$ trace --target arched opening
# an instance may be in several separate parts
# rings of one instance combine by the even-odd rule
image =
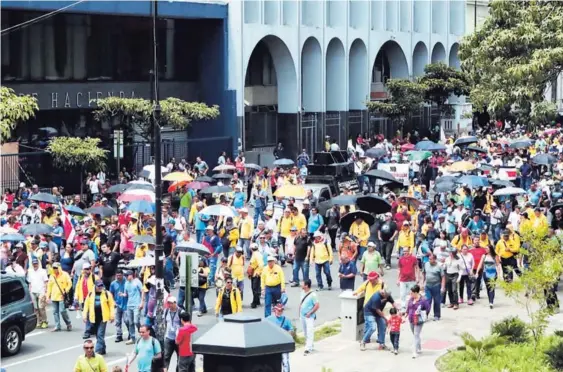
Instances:
[[[428,50],[425,44],[421,41],[421,42],[417,43],[413,52],[413,77],[421,77],[424,73],[424,69],[428,62]]]
[[[459,50],[459,45],[458,43],[454,43],[451,48],[450,50],[449,59],[449,66],[459,70],[461,69],[460,61],[458,56]]]
[[[304,43],[301,55],[301,89],[302,95],[301,104],[300,127],[301,139],[300,148],[304,148],[311,153],[315,150],[316,131],[318,127],[318,123],[321,118],[319,113],[322,113],[322,62],[322,52],[320,44],[316,38],[310,37]]]
[[[347,123],[347,131],[348,135],[358,133],[362,131],[362,124],[364,116],[365,102],[368,98],[368,84],[369,80],[368,73],[368,64],[367,49],[365,43],[360,39],[355,39],[350,48],[349,57],[349,110]],[[341,143],[346,139],[346,136],[341,139],[340,147],[344,148],[345,143]]]
[[[325,105],[326,112],[324,134],[335,140],[340,144],[341,140],[341,117],[346,108],[347,99],[346,94],[346,69],[345,50],[342,42],[337,38],[333,38],[328,45],[326,53],[326,101]]]
[[[278,123],[283,114],[296,113],[298,104],[297,76],[294,62],[290,52],[285,43],[278,37],[270,35],[260,40],[253,49],[247,64],[245,79],[244,101],[245,107],[245,124],[244,147],[248,150],[267,147],[273,147],[278,142],[288,137],[286,133],[280,133]],[[296,128],[284,128],[284,132],[286,131],[296,130]],[[293,138],[297,135],[288,135]]]
[[[431,57],[431,63],[438,63],[440,62],[445,63],[446,61],[446,52],[444,47],[442,43],[438,42],[434,46]]]

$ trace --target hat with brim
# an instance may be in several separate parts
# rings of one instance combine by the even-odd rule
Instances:
[[[276,261],[276,258],[273,256],[268,256],[267,260],[268,262],[272,261]]]
[[[368,275],[368,277],[367,275],[368,280],[375,280],[379,278],[379,274],[377,272],[373,271],[371,271]]]

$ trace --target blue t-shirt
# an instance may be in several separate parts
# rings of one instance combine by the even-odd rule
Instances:
[[[375,292],[371,297],[365,304],[364,309],[364,315],[371,315],[376,317],[380,317],[375,310],[378,309],[382,311],[388,302],[392,304],[394,303],[394,299],[389,294],[386,299],[383,299],[380,292]]]
[[[308,233],[313,233],[319,229],[319,228],[323,223],[323,219],[318,213],[315,215],[311,214],[309,217],[308,222]]]
[[[293,326],[291,322],[288,318],[284,316],[278,317],[277,316],[272,314],[273,315],[268,316],[266,319],[282,329],[291,332],[294,330]]]
[[[209,219],[210,218],[206,215],[202,214],[199,212],[197,212],[194,217],[194,221],[196,231],[197,230],[205,230],[205,229],[207,226],[207,222]]]
[[[309,292],[310,294],[303,293],[302,292],[301,297],[300,316],[304,318],[304,316],[305,318],[307,313],[309,313],[318,302],[318,300],[317,296],[315,292]],[[313,318],[316,318],[316,314],[312,314]]]
[[[151,337],[147,340],[140,338],[137,342],[135,348],[135,352],[137,355],[137,366],[139,372],[151,372],[151,367],[153,358],[156,354],[161,353],[160,343],[156,340]]]
[[[126,310],[127,308],[128,297],[120,296],[119,297],[119,293],[125,293],[125,285],[127,282],[127,280],[122,280],[120,283],[118,280],[114,280],[110,285],[109,289],[114,299],[115,303],[118,308],[122,310]]]
[[[246,196],[242,191],[238,191],[240,192],[235,192],[233,196],[233,204],[234,208],[239,209],[244,207]]]
[[[63,234],[64,236],[64,229],[62,228],[63,227],[59,225],[55,227],[54,226],[53,235],[53,242],[59,247],[61,247],[62,241],[62,237],[56,236],[54,235],[57,234]]]
[[[141,303],[142,289],[142,284],[140,280],[135,278],[131,281],[126,281],[124,289],[127,296],[127,308],[133,309],[139,307]]]

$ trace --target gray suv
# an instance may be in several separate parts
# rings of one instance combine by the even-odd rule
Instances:
[[[3,356],[11,356],[17,354],[20,350],[21,346],[26,334],[30,333],[36,328],[37,318],[27,284],[24,277],[3,273],[0,274],[1,307],[1,347]]]

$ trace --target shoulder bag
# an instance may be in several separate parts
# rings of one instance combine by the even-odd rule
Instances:
[[[62,290],[55,276],[53,274],[53,279],[59,290],[63,296],[63,300],[65,308],[67,308],[71,306],[73,302],[72,298],[70,298],[70,294],[69,293]]]

